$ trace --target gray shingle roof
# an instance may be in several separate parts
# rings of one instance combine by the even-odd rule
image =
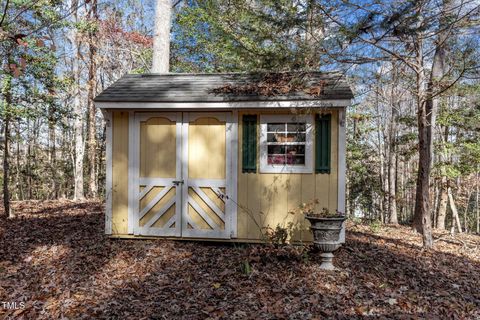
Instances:
[[[352,91],[342,76],[336,73],[307,72],[309,73],[286,73],[252,74],[237,73],[221,74],[144,74],[138,75],[130,74],[124,76],[98,95],[94,100],[98,102],[223,102],[311,100],[349,99],[353,98]]]

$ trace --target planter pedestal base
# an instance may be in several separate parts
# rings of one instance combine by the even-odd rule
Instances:
[[[306,216],[312,226],[310,228],[313,234],[315,248],[321,252],[321,262],[320,269],[327,270],[336,270],[333,264],[333,252],[340,248],[342,244],[340,241],[340,234],[345,217],[324,217]]]
[[[321,253],[320,255],[322,259],[321,266],[320,264],[320,269],[327,270],[335,270],[335,268],[333,264],[333,258],[334,256],[332,252],[323,252],[325,253]]]

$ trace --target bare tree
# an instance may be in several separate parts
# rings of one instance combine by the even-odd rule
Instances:
[[[85,198],[84,193],[84,152],[83,127],[84,114],[81,102],[80,79],[80,71],[81,72],[79,63],[81,59],[81,53],[78,30],[73,26],[70,32],[70,40],[72,51],[74,55],[72,58],[72,74],[74,79],[73,90],[73,103],[74,125],[73,123],[74,131],[74,144],[75,148],[74,161],[74,200],[82,200]],[[74,10],[73,17],[74,21],[78,23],[78,0],[72,0],[72,10]]]
[[[11,51],[8,47],[7,52],[5,59],[4,66],[5,77],[2,84],[2,92],[5,102],[4,101],[5,113],[3,127],[3,137],[4,141],[3,142],[3,201],[5,216],[7,217],[11,216],[9,182],[10,178],[9,158],[10,140],[10,129],[11,115],[12,93],[11,95],[12,78],[11,71],[9,67],[9,63]]]
[[[172,10],[172,5],[170,0],[157,0],[156,5],[155,19],[153,43],[153,50],[152,73],[169,73],[170,42],[170,34]]]
[[[473,15],[478,13],[478,5],[466,4],[463,0],[458,4],[452,5],[452,0],[445,0],[441,3],[426,1],[409,2],[397,8],[395,13],[386,17],[382,10],[374,9],[370,10],[368,6],[359,7],[348,1],[346,6],[356,11],[362,11],[366,14],[352,27],[345,12],[341,10],[335,15],[335,8],[323,9],[323,13],[328,17],[333,25],[337,25],[342,30],[348,30],[347,37],[348,42],[340,44],[340,51],[329,53],[338,61],[346,63],[370,63],[374,61],[397,61],[409,69],[415,75],[413,90],[416,96],[419,158],[416,185],[414,224],[415,229],[422,233],[424,247],[433,247],[430,196],[430,174],[432,165],[433,145],[433,127],[435,123],[437,104],[435,98],[452,86],[461,78],[466,71],[467,57],[463,56],[464,62],[457,62],[461,70],[457,74],[449,73],[450,81],[445,81],[446,76],[445,61],[447,40],[460,33],[466,21]],[[367,50],[368,56],[357,48],[369,46],[373,51]],[[383,22],[376,26],[375,16],[380,16]],[[351,52],[345,51],[349,46],[355,48]],[[428,65],[433,64],[431,73]]]
[[[88,112],[88,142],[87,144],[88,148],[87,157],[88,155],[89,175],[89,195],[94,198],[98,196],[98,192],[96,158],[97,150],[96,127],[96,108],[93,100],[95,96],[97,84],[96,82],[97,64],[96,60],[97,58],[97,45],[96,41],[97,37],[95,31],[90,31],[88,32],[89,48],[89,62],[87,86]],[[98,23],[97,0],[91,0],[88,12],[89,23],[93,24]]]

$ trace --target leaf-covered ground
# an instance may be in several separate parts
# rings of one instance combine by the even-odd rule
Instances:
[[[437,234],[436,249],[424,252],[420,247],[420,238],[405,227],[384,227],[374,233],[370,227],[350,224],[345,246],[337,252],[335,262],[341,271],[329,272],[319,270],[319,256],[298,247],[275,247],[267,245],[232,245],[213,243],[159,240],[111,240],[103,234],[104,223],[102,204],[94,202],[79,203],[64,201],[60,202],[24,202],[15,204],[16,218],[0,222],[0,318],[51,319],[61,318],[74,319],[106,318],[111,319],[324,319],[387,318],[410,319],[424,318],[431,319],[480,319],[480,237],[463,235],[455,237]],[[15,310],[3,308],[1,302],[24,302],[26,307]]]

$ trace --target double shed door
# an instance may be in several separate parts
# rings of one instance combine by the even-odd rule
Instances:
[[[134,129],[137,151],[134,156],[134,174],[135,178],[133,203],[134,213],[134,233],[140,235],[212,238],[229,238],[232,234],[232,201],[230,201],[232,189],[231,180],[232,165],[231,138],[232,125],[230,113],[188,113],[184,112],[166,113],[136,113],[135,118]]]

